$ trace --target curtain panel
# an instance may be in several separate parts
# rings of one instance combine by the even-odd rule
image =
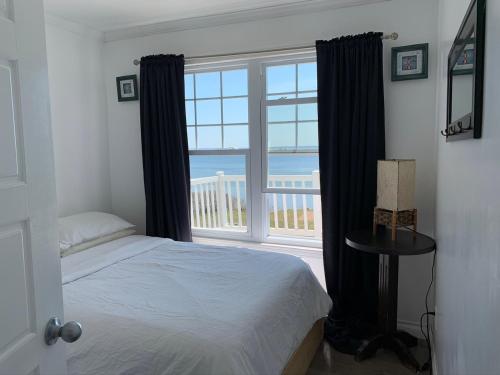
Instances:
[[[148,236],[165,237],[181,241],[192,241],[190,221],[190,175],[185,106],[184,79],[184,56],[166,55],[156,55],[142,58],[140,72],[140,113],[144,182],[146,202],[146,232]]]
[[[326,327],[327,339],[340,351],[354,353],[361,343],[361,339],[371,334],[377,318],[378,256],[353,250],[345,244],[345,236],[350,230],[370,228],[376,197],[377,160],[385,158],[384,101],[383,74],[383,47],[380,33],[368,33],[362,35],[342,37],[328,41],[317,41],[318,117],[320,179],[323,222],[323,253],[327,290],[334,303]]]

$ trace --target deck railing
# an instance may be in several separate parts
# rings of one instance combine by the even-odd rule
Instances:
[[[226,175],[222,172],[217,172],[215,176],[191,179],[191,224],[194,229],[231,230],[246,230],[247,222],[246,175]],[[285,235],[299,237],[321,238],[321,204],[319,195],[268,193],[269,234]],[[319,189],[319,171],[313,171],[311,175],[269,175],[269,187],[275,187],[314,188]]]

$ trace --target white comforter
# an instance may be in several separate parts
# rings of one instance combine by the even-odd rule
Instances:
[[[105,375],[124,374],[280,374],[289,359],[315,321],[328,313],[331,303],[308,266],[298,258],[281,254],[237,248],[206,246],[144,236],[129,236],[62,259],[65,320],[79,320],[83,326],[83,334],[79,341],[67,346],[69,373]]]

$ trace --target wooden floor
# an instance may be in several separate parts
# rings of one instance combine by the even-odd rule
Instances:
[[[372,358],[359,363],[354,360],[353,356],[343,354],[335,351],[331,347],[328,343],[324,342],[319,349],[307,374],[308,375],[325,375],[329,374],[340,375],[413,375],[417,373],[405,367],[399,361],[395,354],[389,351],[379,350],[376,356]],[[425,362],[427,351],[425,346],[425,342],[422,341],[416,349],[415,354],[420,363]],[[422,372],[418,374],[428,374],[428,372]]]

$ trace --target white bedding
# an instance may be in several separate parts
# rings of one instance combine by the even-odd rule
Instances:
[[[83,334],[79,341],[67,346],[69,373],[105,375],[124,374],[262,374],[280,374],[291,356],[316,320],[327,315],[332,302],[319,284],[308,265],[298,258],[282,254],[235,248],[208,246],[143,236],[129,236],[62,259],[64,303],[66,320],[79,320],[83,326]]]

